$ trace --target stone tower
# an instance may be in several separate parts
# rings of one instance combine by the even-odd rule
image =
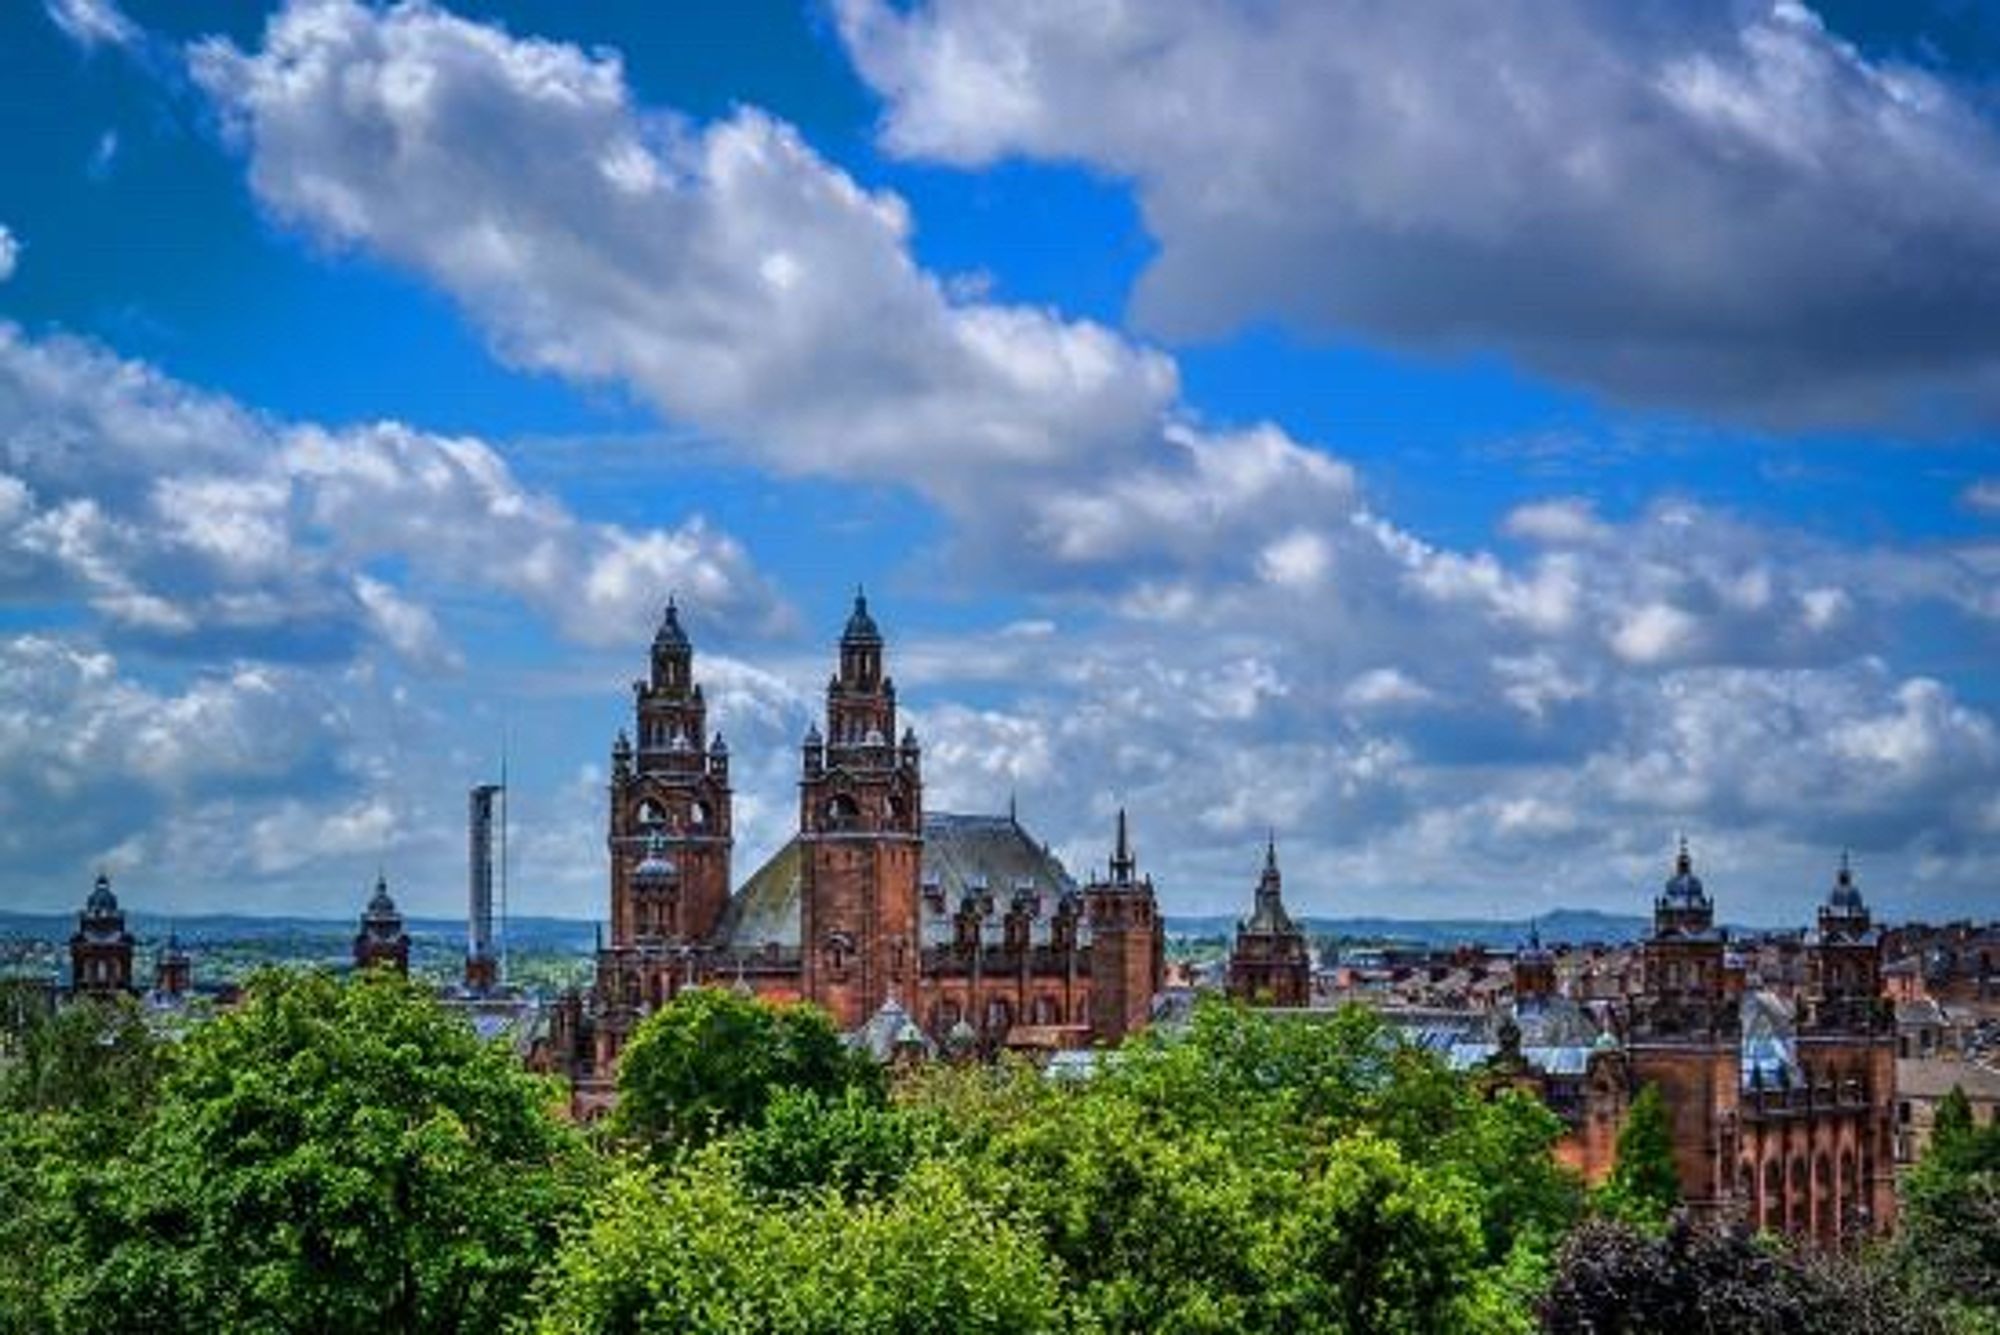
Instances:
[[[692,645],[681,623],[676,603],[670,598],[652,644],[649,678],[634,682],[636,743],[621,730],[612,750],[608,839],[611,885],[612,947],[697,944],[710,937],[728,902],[733,838],[728,750],[720,735],[708,735],[703,687],[692,676]]]
[[[1114,848],[1106,877],[1094,881],[1083,890],[1091,932],[1091,1027],[1095,1041],[1112,1046],[1148,1023],[1153,999],[1164,983],[1164,929],[1150,878],[1137,875],[1125,810],[1118,811]]]
[[[1273,836],[1267,842],[1266,856],[1251,917],[1239,922],[1228,965],[1227,992],[1232,998],[1262,1005],[1291,1008],[1310,1006],[1312,956],[1304,933],[1289,916],[1282,901],[1282,885]]]
[[[1735,1202],[1741,1030],[1740,1010],[1724,983],[1725,936],[1714,924],[1714,909],[1683,838],[1670,876],[1655,899],[1653,931],[1641,947],[1642,990],[1633,1003],[1627,1045],[1634,1085],[1657,1084],[1668,1108],[1683,1198],[1696,1213],[1712,1216],[1729,1211]]]
[[[77,994],[110,995],[132,992],[134,938],[126,927],[125,918],[106,874],[100,873],[79,917],[78,927],[69,940],[72,988]]]
[[[1512,991],[1516,1004],[1543,1002],[1557,995],[1558,987],[1554,955],[1542,944],[1538,924],[1531,924],[1528,940],[1517,950],[1512,965]]]
[[[410,944],[403,917],[388,891],[385,876],[379,875],[373,892],[360,919],[359,929],[353,943],[353,959],[356,968],[386,967],[407,975]]]
[[[166,1001],[178,1000],[192,992],[192,957],[179,940],[177,933],[170,929],[168,936],[156,953],[153,992],[156,998]]]
[[[1894,1184],[1895,1030],[1893,1006],[1881,994],[1881,939],[1843,853],[1828,899],[1818,909],[1816,928],[1808,937],[1807,988],[1798,1010],[1797,1050],[1806,1086],[1822,1124],[1808,1142],[1808,1211],[1792,1224],[1795,1232],[1808,1232],[1828,1243],[1891,1227],[1896,1203]]]
[[[915,1002],[920,958],[920,867],[922,847],[922,785],[919,747],[913,731],[897,735],[895,685],[884,669],[884,641],[859,591],[839,643],[839,668],[828,683],[824,734],[814,725],[803,742],[800,790],[801,981],[803,997],[826,1008],[842,1030],[856,1030],[891,998]]]

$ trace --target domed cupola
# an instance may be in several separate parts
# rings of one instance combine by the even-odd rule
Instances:
[[[687,649],[692,646],[680,620],[676,600],[670,596],[654,640],[655,648]]]
[[[1840,936],[1858,938],[1867,934],[1872,925],[1871,917],[1854,876],[1849,855],[1843,850],[1832,888],[1818,915],[1821,937]]]
[[[107,874],[100,872],[86,901],[85,916],[91,918],[108,918],[119,914],[119,903],[111,887],[110,879]]]
[[[1703,881],[1693,870],[1691,854],[1685,837],[1680,841],[1673,874],[1664,883],[1663,900],[1676,907],[1691,908],[1703,906],[1708,902]]]
[[[1684,835],[1680,840],[1672,874],[1667,879],[1655,904],[1655,935],[1704,935],[1713,928],[1713,906],[1701,878],[1695,873],[1687,840]]]
[[[841,642],[844,646],[879,645],[883,643],[882,636],[868,609],[865,591],[857,589],[852,610],[841,637]]]

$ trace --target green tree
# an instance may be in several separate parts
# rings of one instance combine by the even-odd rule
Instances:
[[[777,1004],[715,988],[690,988],[643,1020],[625,1047],[619,1061],[614,1130],[662,1155],[683,1152],[729,1130],[758,1124],[775,1095],[787,1089],[838,1097],[850,1088],[877,1097],[884,1086],[881,1068],[870,1058],[847,1048],[825,1011],[804,1004]]]
[[[1597,1217],[1582,1224],[1564,1244],[1553,1281],[1541,1305],[1542,1327],[1552,1335],[1677,1335],[1689,1331],[1794,1332],[1833,1335],[1942,1335],[1946,1324],[1911,1295],[1892,1270],[1872,1255],[1836,1256],[1735,1230],[1693,1226],[1681,1218],[1662,1231],[1647,1229],[1619,1219]]]
[[[1933,1116],[1930,1144],[1949,1153],[1962,1138],[1971,1136],[1976,1125],[1970,1101],[1961,1085],[1955,1085],[1938,1104]]]
[[[893,1190],[921,1155],[927,1138],[924,1122],[861,1091],[850,1087],[837,1098],[793,1089],[780,1090],[768,1106],[760,1123],[737,1134],[734,1143],[746,1187],[763,1196],[773,1197],[833,1190],[852,1200]]]
[[[683,1157],[672,1170],[645,1167],[621,1174],[599,1201],[588,1226],[570,1237],[537,1294],[534,1330],[550,1335],[651,1331],[744,1335],[910,1335],[1038,1332],[1058,1329],[1062,1298],[1053,1271],[1031,1237],[973,1198],[948,1164],[920,1164],[894,1192],[875,1200],[848,1202],[835,1192],[808,1193],[781,1203],[765,1203],[743,1181],[727,1144]]]
[[[131,998],[79,998],[50,1014],[21,992],[3,1016],[6,1033],[0,1044],[0,1209],[0,1330],[47,1330],[60,1320],[58,1299],[86,1237],[110,1231],[103,1208],[108,1190],[104,1166],[123,1154],[152,1108],[170,1054],[149,1028],[143,1011]]]
[[[1469,1305],[1481,1283],[1482,1240],[1477,1199],[1464,1183],[1450,1176],[1428,1173],[1409,1162],[1392,1144],[1364,1132],[1339,1141],[1296,1205],[1278,1219],[1260,1263],[1264,1329],[1314,1335],[1364,1335],[1476,1328],[1480,1324]]]
[[[1657,1085],[1645,1085],[1631,1104],[1616,1141],[1614,1167],[1599,1195],[1598,1204],[1606,1213],[1629,1222],[1656,1228],[1662,1226],[1681,1200],[1678,1171],[1674,1157],[1669,1118],[1664,1099]]]
[[[0,1063],[0,1104],[23,1113],[78,1114],[77,1133],[117,1141],[150,1109],[167,1061],[167,1048],[153,1033],[137,1000],[121,997],[80,997],[51,1014],[24,1009],[10,1038],[11,1057]]]
[[[2000,1331],[2000,1122],[1977,1126],[1962,1091],[1956,1089],[1939,1104],[1928,1151],[1905,1179],[1896,1247],[1906,1272],[1943,1307],[1954,1312],[1968,1329]]]
[[[427,993],[386,972],[343,983],[329,976],[270,974],[253,979],[241,1007],[191,1031],[129,1156],[107,1163],[101,1179],[104,1218],[85,1221],[59,1303],[63,1330],[412,1331],[495,1327],[513,1310],[564,1222],[582,1204],[590,1162],[580,1137],[557,1117],[554,1086],[524,1072],[512,1052],[483,1042]]]
[[[1577,1209],[1577,1184],[1551,1158],[1560,1124],[1533,1101],[1507,1092],[1489,1099],[1468,1080],[1409,1047],[1359,1010],[1309,1020],[1279,1019],[1224,1005],[1202,1005],[1184,1033],[1146,1035],[1111,1056],[1088,1083],[1059,1085],[1020,1069],[932,1072],[900,1091],[912,1114],[934,1116],[936,1141],[978,1196],[1032,1227],[1058,1262],[1080,1326],[1107,1331],[1281,1331],[1386,1328],[1520,1329],[1553,1247]]]

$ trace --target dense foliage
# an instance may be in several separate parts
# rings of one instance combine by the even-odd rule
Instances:
[[[1919,1279],[1933,1301],[1968,1327],[2000,1332],[2000,1121],[1975,1126],[1969,1102],[1957,1088],[1940,1105],[1933,1124],[1929,1151],[1906,1180],[1897,1243],[1907,1271]]]
[[[724,1132],[758,1124],[770,1102],[785,1090],[837,1096],[851,1088],[873,1094],[882,1090],[882,1072],[870,1059],[847,1048],[825,1011],[805,1005],[773,1005],[723,989],[688,989],[642,1021],[621,1054],[614,1126],[621,1135],[665,1155],[691,1149]]]
[[[342,985],[326,975],[271,975],[257,978],[241,1005],[156,1055],[167,1065],[156,1095],[117,1145],[71,1138],[63,1131],[88,1113],[9,1108],[10,1143],[32,1147],[39,1171],[24,1186],[39,1236],[33,1255],[0,1257],[16,1328],[64,1331],[413,1331],[495,1326],[514,1310],[564,1222],[584,1201],[593,1165],[580,1138],[554,1114],[555,1089],[523,1072],[511,1052],[484,1043],[421,990],[385,974]]]
[[[89,1004],[10,1022],[0,1068],[0,1331],[387,1330],[846,1332],[1012,1331],[1167,1332],[1679,1331],[1992,1332],[2000,1231],[2000,1133],[1947,1108],[1932,1153],[1910,1180],[1903,1235],[1890,1247],[1834,1257],[1689,1224],[1676,1211],[1665,1110],[1652,1090],[1636,1100],[1611,1181],[1591,1198],[1551,1154],[1561,1125],[1536,1099],[1402,1043],[1364,1010],[1281,1018],[1205,1003],[1182,1031],[1140,1037],[1102,1058],[1090,1079],[1058,1081],[1027,1065],[920,1067],[895,1081],[845,1048],[821,1012],[692,989],[649,1017],[628,1046],[614,1131],[593,1149],[561,1116],[557,1093],[418,987],[393,978],[259,977],[240,1008],[163,1041],[139,1007]]]
[[[1865,1257],[1793,1249],[1739,1230],[1694,1228],[1681,1218],[1661,1232],[1609,1217],[1585,1222],[1567,1240],[1543,1307],[1544,1328],[1556,1335],[1677,1335],[1691,1331],[1741,1332],[1753,1335],[1919,1335],[1951,1329],[1940,1315],[1926,1308],[1892,1270]]]

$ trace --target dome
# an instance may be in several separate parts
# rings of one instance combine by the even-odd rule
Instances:
[[[396,906],[387,889],[385,877],[379,875],[373,893],[367,905],[367,914],[372,917],[385,917],[396,914]]]
[[[645,856],[634,868],[633,875],[635,880],[650,881],[664,881],[672,878],[676,873],[676,866],[666,853],[665,841],[656,834],[648,843]]]
[[[852,611],[844,629],[842,637],[842,644],[879,644],[882,640],[879,630],[868,610],[865,593],[857,590]]]
[[[1704,906],[1707,901],[1703,881],[1693,872],[1691,857],[1685,839],[1680,845],[1676,860],[1674,873],[1664,884],[1663,897],[1670,905],[1696,907]]]
[[[654,644],[659,647],[686,648],[690,643],[679,619],[677,605],[674,599],[670,597],[666,606],[662,621],[656,633]]]
[[[118,901],[111,888],[110,881],[107,874],[100,873],[87,900],[86,913],[93,916],[103,916],[117,913],[119,909]]]
[[[1828,903],[1833,908],[1852,912],[1861,910],[1865,907],[1860,891],[1854,879],[1848,855],[1843,852],[1833,888],[1830,893]]]

